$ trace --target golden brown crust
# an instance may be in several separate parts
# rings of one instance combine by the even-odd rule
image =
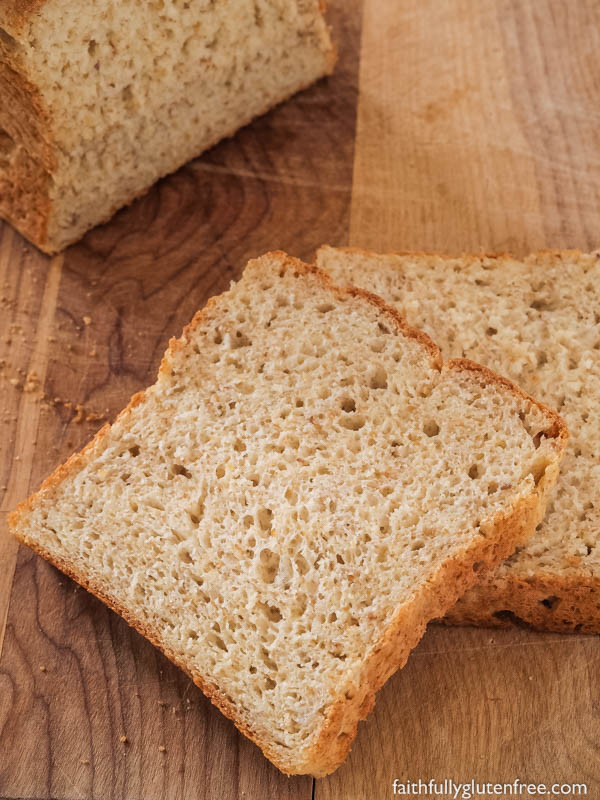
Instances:
[[[550,418],[551,424],[543,431],[548,438],[555,438],[561,441],[563,449],[569,438],[569,432],[565,422],[556,410],[537,400],[519,387],[516,383],[505,377],[501,376],[485,366],[465,358],[457,358],[445,362],[445,368],[450,369],[456,369],[462,371],[468,371],[481,381],[482,385],[495,384],[510,391],[514,395],[540,408],[545,415]]]
[[[9,517],[9,525],[15,536],[100,598],[183,669],[221,711],[233,721],[239,730],[255,742],[272,762],[287,774],[304,773],[322,776],[336,769],[346,756],[360,720],[372,709],[376,692],[393,672],[405,663],[409,653],[421,637],[428,621],[443,614],[465,590],[474,584],[484,570],[495,567],[532,533],[543,514],[546,495],[558,475],[557,463],[549,467],[530,494],[518,500],[513,508],[481,523],[477,540],[459,556],[445,563],[412,601],[400,611],[365,662],[358,686],[342,686],[330,707],[317,740],[301,764],[283,759],[280,752],[274,751],[226,696],[202,676],[189,670],[182,657],[175,653],[163,642],[160,631],[152,629],[109,595],[89,577],[78,573],[73,565],[58,559],[18,529],[20,519],[41,497],[59,486],[64,479],[84,465],[109,434],[110,426],[106,424],[80,453],[75,454],[44,481],[40,490],[17,508]],[[295,277],[309,276],[338,298],[360,298],[376,308],[401,334],[415,339],[426,348],[435,367],[441,368],[439,349],[426,335],[410,326],[378,297],[358,289],[336,287],[324,271],[279,252],[274,252],[248,263],[247,270],[262,269],[267,261],[276,276],[292,270]],[[172,340],[160,366],[158,380],[170,370],[173,358],[188,342],[191,334],[218,301],[213,297],[185,328],[180,338]],[[487,381],[497,378],[494,374],[469,362],[466,366],[456,362],[450,369],[468,369]],[[135,395],[117,418],[121,418],[145,399],[147,390]],[[564,447],[563,431],[560,427],[557,436],[557,462]],[[513,392],[515,386],[500,379],[499,385]]]
[[[4,0],[0,5],[0,26],[5,29],[11,34],[16,35],[22,32],[31,18],[48,0]]]
[[[563,576],[551,573],[537,573],[530,576],[492,575],[483,583],[470,590],[446,615],[442,621],[449,625],[467,625],[508,628],[523,625],[542,631],[596,634],[600,633],[600,579],[592,576]]]
[[[4,139],[3,156],[0,162],[0,216],[4,217],[25,236],[47,252],[53,251],[48,245],[48,224],[51,211],[50,195],[51,175],[56,167],[56,157],[54,149],[48,140],[50,128],[50,117],[39,92],[22,73],[13,68],[6,60],[0,60],[0,128]]]
[[[577,258],[587,255],[597,256],[599,248],[587,253],[578,249],[541,249],[530,253],[523,259],[516,257],[513,253],[503,252],[492,252],[482,251],[478,253],[469,252],[458,254],[443,253],[432,251],[389,251],[385,252],[371,251],[355,247],[336,247],[329,245],[322,245],[317,252],[329,250],[365,256],[369,258],[390,256],[407,257],[420,257],[434,258],[446,261],[464,261],[475,262],[483,260],[508,259],[527,263],[539,260],[543,257],[558,258]]]

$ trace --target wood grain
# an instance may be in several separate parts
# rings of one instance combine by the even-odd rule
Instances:
[[[600,205],[600,129],[598,122],[600,91],[600,9],[596,0],[456,0],[390,4],[384,0],[367,0],[365,7],[360,73],[360,93],[350,239],[355,246],[374,249],[423,250],[457,253],[480,250],[524,253],[537,249],[556,247],[592,248],[599,246],[598,209]]]
[[[250,257],[278,247],[308,259],[325,239],[345,244],[348,237],[356,109],[361,0],[337,1],[328,14],[341,50],[336,75],[292,99],[153,188],[149,194],[51,262],[4,226],[0,229],[0,279],[4,296],[0,330],[3,364],[0,383],[2,408],[8,422],[0,462],[4,517],[0,537],[0,617],[4,639],[0,657],[0,798],[132,800],[228,799],[307,800],[312,796],[312,778],[285,779],[204,697],[189,680],[112,612],[23,547],[18,553],[4,526],[6,513],[29,494],[53,468],[92,436],[104,417],[113,418],[134,392],[152,382],[169,338],[177,334],[209,296],[225,289]],[[23,392],[26,374],[36,371],[35,391]]]
[[[98,416],[113,417],[135,391],[152,382],[163,350],[207,297],[224,289],[250,256],[279,247],[307,259],[322,242],[388,249],[525,251],[547,246],[598,246],[600,143],[597,123],[600,89],[600,11],[595,0],[459,0],[392,3],[378,0],[334,0],[330,13],[342,59],[334,77],[303,93],[161,183],[146,196],[51,263],[5,226],[0,228],[1,457],[0,602],[0,798],[132,800],[176,799],[375,800],[392,797],[392,779],[413,779],[587,781],[589,797],[600,797],[598,639],[511,631],[446,630],[433,625],[409,662],[380,692],[374,714],[362,725],[350,759],[337,773],[323,780],[285,779],[205,699],[187,678],[103,605],[23,547],[17,552],[4,527],[5,514],[101,425]],[[37,373],[32,392],[22,392],[28,371]]]

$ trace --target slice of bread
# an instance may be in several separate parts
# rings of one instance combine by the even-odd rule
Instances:
[[[56,252],[82,236],[90,228],[108,219],[115,211],[147,190],[158,178],[174,170],[286,98],[332,71],[336,56],[319,0],[205,0],[132,3],[104,0],[83,4],[74,0],[6,0],[0,4],[0,214],[45,252]]]
[[[570,251],[537,253],[521,261],[508,256],[475,256],[454,258],[431,255],[387,255],[322,248],[317,262],[339,282],[356,284],[379,294],[413,324],[435,333],[444,355],[474,358],[509,377],[560,411],[572,433],[557,488],[550,502],[546,518],[535,535],[490,578],[465,595],[446,619],[458,623],[505,626],[524,621],[541,630],[600,632],[600,256]]]
[[[498,564],[532,533],[543,514],[546,494],[555,481],[567,433],[560,417],[485,368],[463,360],[442,364],[437,346],[376,298],[358,290],[335,288],[323,273],[279,252],[251,261],[239,283],[207,304],[165,354],[156,383],[140,395],[82,451],[57,470],[9,519],[16,536],[107,602],[184,669],[205,692],[284,772],[323,775],[335,769],[345,757],[359,722],[372,707],[376,690],[407,658],[431,619],[444,613],[488,566]]]

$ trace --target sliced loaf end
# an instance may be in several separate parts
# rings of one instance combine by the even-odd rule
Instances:
[[[219,0],[182,3],[170,1],[132,5],[114,0],[100,0],[85,7],[73,0],[0,3],[0,214],[47,254],[59,251],[147,191],[152,184],[320,78],[331,73],[337,55],[319,0]]]

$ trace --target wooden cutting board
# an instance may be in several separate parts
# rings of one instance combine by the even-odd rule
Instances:
[[[249,257],[277,247],[309,260],[320,243],[403,250],[524,252],[543,247],[593,248],[600,245],[600,5],[592,0],[337,0],[329,11],[341,57],[335,76],[309,89],[153,188],[148,195],[58,257],[47,259],[6,226],[0,228],[0,417],[2,520],[0,531],[0,797],[36,800],[203,800],[243,798],[266,800],[376,800],[393,796],[392,782],[452,778],[457,781],[586,782],[590,798],[600,798],[600,645],[597,637],[546,635],[523,629],[500,631],[432,627],[407,663],[379,694],[375,711],[362,726],[349,760],[334,776],[321,780],[283,777],[167,660],[103,605],[7,536],[6,514],[128,401],[130,394],[152,382],[164,348],[209,296],[226,288]]]

